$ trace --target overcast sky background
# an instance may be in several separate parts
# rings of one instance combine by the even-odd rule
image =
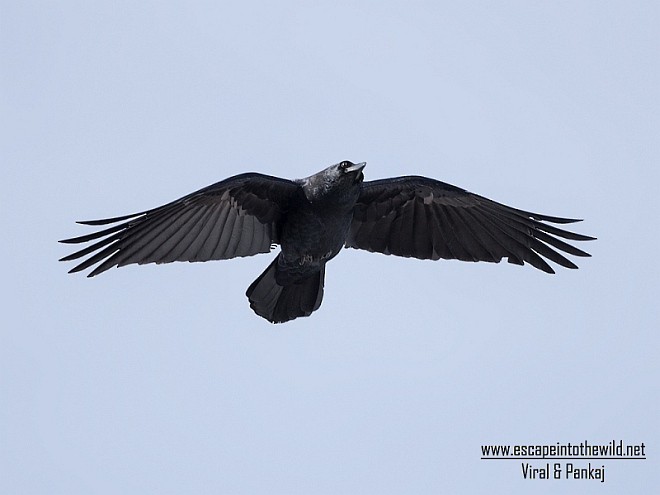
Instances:
[[[660,7],[653,1],[505,2],[19,2],[2,2],[0,14],[3,295],[0,346],[0,492],[9,494],[240,493],[480,493],[491,490],[513,493],[638,493],[659,485],[660,418],[658,216]],[[587,219],[574,228],[599,240],[579,245],[594,257],[575,260],[581,269],[549,276],[526,265],[420,261],[346,250],[328,265],[324,303],[313,316],[275,327],[252,313],[243,292],[276,254],[205,264],[129,266],[92,279],[65,273],[73,265],[56,262],[71,249],[55,241],[91,231],[72,222],[130,213],[159,205],[234,174],[252,171],[293,178],[306,176],[342,159],[367,162],[366,180],[406,174],[428,175],[522,209]],[[482,444],[606,443],[613,439],[646,444],[648,461],[606,461],[606,481],[524,481],[518,461],[480,461]]]

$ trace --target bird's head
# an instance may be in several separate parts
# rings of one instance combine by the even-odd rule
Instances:
[[[348,191],[357,186],[363,181],[364,177],[362,171],[367,162],[355,163],[345,160],[329,167],[311,176],[301,180],[302,185],[308,200],[313,201],[319,200],[329,195],[343,191]]]

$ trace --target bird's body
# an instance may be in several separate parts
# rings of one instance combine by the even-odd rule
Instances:
[[[294,181],[252,173],[232,177],[158,208],[127,216],[81,223],[92,225],[116,225],[92,234],[62,241],[66,243],[79,243],[101,239],[90,246],[61,259],[66,261],[92,255],[70,271],[74,272],[98,264],[88,276],[94,276],[112,267],[135,263],[163,263],[175,261],[204,261],[254,255],[270,251],[273,244],[280,244],[281,251],[271,264],[248,288],[247,294],[253,311],[272,322],[282,322],[309,315],[319,307],[322,300],[326,263],[337,255],[344,246],[419,259],[451,259],[498,262],[504,257],[516,264],[527,262],[548,273],[554,273],[542,256],[568,268],[578,268],[552,247],[576,256],[590,255],[559,239],[588,240],[593,238],[560,229],[543,222],[569,223],[577,220],[551,217],[514,209],[433,179],[412,176],[363,182],[364,165],[343,161],[307,178]]]
[[[319,265],[336,256],[343,247],[351,225],[352,213],[360,192],[362,181],[361,171],[365,164],[347,165],[342,171],[340,163],[335,175],[342,174],[330,188],[317,184],[320,178],[315,176],[297,181],[301,188],[303,194],[299,196],[299,200],[289,208],[286,222],[283,223],[280,242],[283,260],[305,266]],[[323,184],[329,183],[332,179],[324,177]]]

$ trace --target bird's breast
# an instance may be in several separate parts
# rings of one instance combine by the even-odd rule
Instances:
[[[316,211],[301,209],[288,215],[283,225],[280,241],[283,257],[290,262],[294,262],[300,265],[311,265],[324,263],[335,256],[343,248],[352,220],[352,213]]]

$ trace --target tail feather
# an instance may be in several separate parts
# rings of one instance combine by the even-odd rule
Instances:
[[[301,280],[281,286],[277,281],[277,270],[278,256],[260,276],[247,289],[246,294],[255,313],[273,323],[280,323],[292,320],[298,317],[308,316],[320,307],[323,296],[325,266],[323,265],[319,271]]]

